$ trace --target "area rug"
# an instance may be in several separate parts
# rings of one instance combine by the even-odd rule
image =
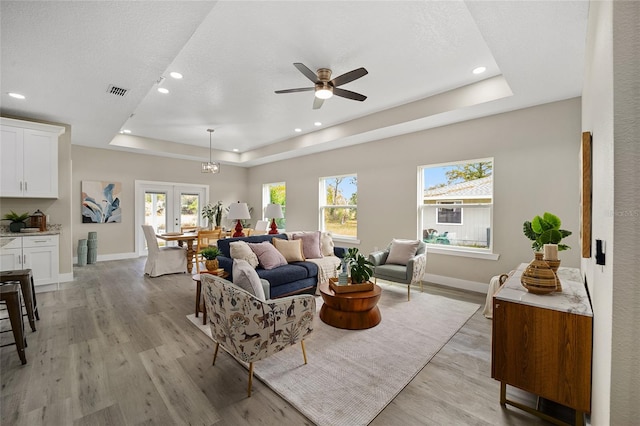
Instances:
[[[338,329],[324,324],[316,315],[313,332],[305,341],[308,363],[304,366],[299,346],[292,347],[254,364],[254,375],[276,392],[317,425],[324,426],[341,425],[367,425],[380,413],[467,321],[479,309],[479,305],[414,291],[411,295],[411,301],[407,303],[406,288],[382,284],[383,291],[379,305],[383,319],[378,326],[367,330],[354,331]],[[210,329],[192,314],[187,317],[211,338]],[[316,297],[318,313],[323,299]]]

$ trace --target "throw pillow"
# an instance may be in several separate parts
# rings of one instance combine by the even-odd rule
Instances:
[[[302,245],[304,257],[308,259],[322,258],[323,257],[320,244],[320,230],[315,232],[301,233],[297,233],[293,235],[293,240],[302,240]]]
[[[251,249],[256,255],[258,259],[259,263],[261,267],[267,270],[275,268],[279,266],[286,265],[287,263],[286,259],[283,256],[271,243],[265,241],[261,243],[247,243]]]
[[[234,259],[233,264],[233,283],[243,289],[255,296],[261,300],[265,300],[265,296],[261,281],[256,271],[247,261],[240,259]]]
[[[284,257],[288,263],[295,262],[304,261],[305,259],[303,252],[302,245],[302,240],[295,240],[291,241],[278,238],[273,238],[272,241],[274,246]]]
[[[259,263],[258,259],[256,255],[245,241],[236,241],[230,243],[230,254],[233,259],[241,259],[246,260],[253,268],[257,267]]]
[[[393,264],[406,265],[410,258],[414,256],[418,248],[419,244],[419,240],[407,240],[393,239],[391,245],[388,256],[386,262],[388,264]]]
[[[334,244],[332,234],[328,232],[322,232],[320,238],[321,247],[321,251],[323,256],[334,256]]]

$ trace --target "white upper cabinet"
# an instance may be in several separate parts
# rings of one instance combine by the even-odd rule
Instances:
[[[58,137],[66,131],[63,127],[31,122],[2,118],[0,126],[0,197],[45,198],[58,198]]]

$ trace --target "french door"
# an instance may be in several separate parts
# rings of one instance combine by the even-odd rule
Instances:
[[[136,238],[136,252],[141,256],[147,254],[146,242],[140,225],[151,225],[157,233],[176,232],[181,232],[181,228],[203,226],[201,214],[202,207],[208,203],[209,185],[198,185],[145,181],[135,181],[136,201],[136,222],[135,226]],[[159,241],[160,244],[176,244]]]

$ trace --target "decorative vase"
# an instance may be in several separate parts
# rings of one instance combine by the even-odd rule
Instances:
[[[552,260],[544,259],[544,260],[549,266],[557,276],[557,272],[561,262],[560,260]],[[557,286],[556,291],[561,293],[562,289],[561,282],[559,278],[557,280]]]
[[[559,281],[556,275],[547,262],[543,260],[543,253],[539,252],[535,252],[535,258],[525,269],[522,274],[521,283],[528,291],[534,294],[547,294],[556,291]]]
[[[217,259],[213,259],[211,260],[205,260],[205,267],[206,267],[208,271],[216,271],[219,267],[219,263]]]
[[[21,229],[26,227],[26,223],[24,222],[11,222],[9,226],[10,231],[13,232],[20,232]]]

